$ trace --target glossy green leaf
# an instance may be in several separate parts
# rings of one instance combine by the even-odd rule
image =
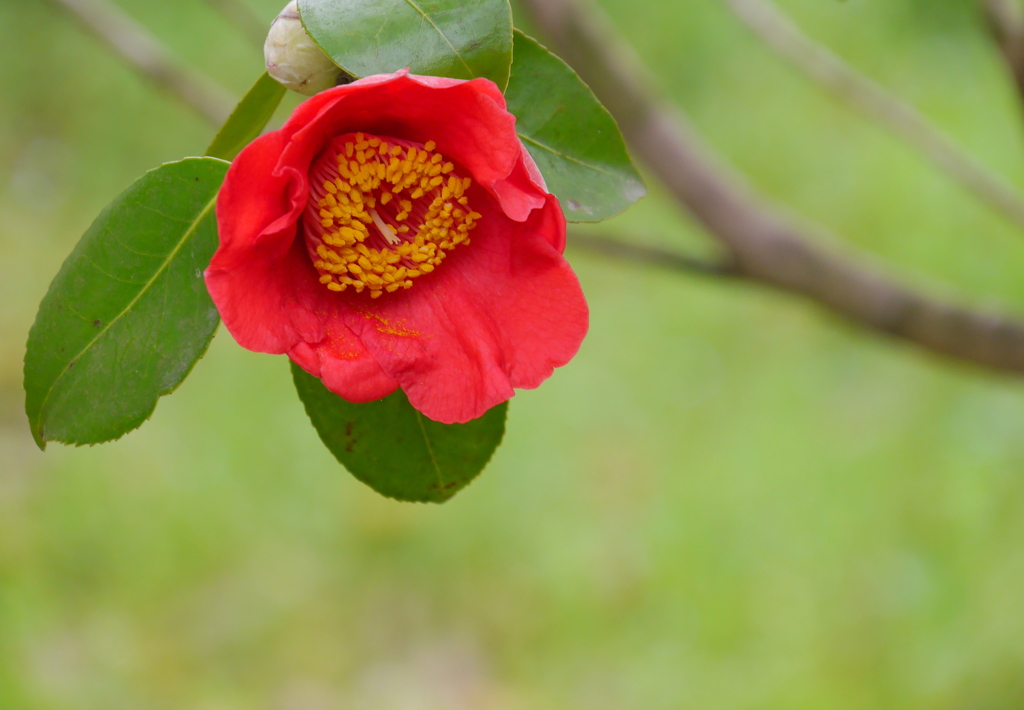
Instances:
[[[432,421],[413,408],[401,390],[379,401],[365,404],[351,404],[327,390],[318,379],[292,363],[295,384],[309,416],[322,441],[338,460],[358,479],[386,497],[405,501],[442,503],[464,487],[482,471],[501,442],[504,433],[507,403],[494,408],[478,419],[465,424],[446,425]]]
[[[202,274],[217,245],[214,203],[229,163],[209,157],[191,158],[159,167],[139,179],[102,212],[64,263],[43,300],[29,338],[25,362],[26,409],[35,441],[42,449],[49,440],[81,445],[113,440],[142,424],[151,414],[159,397],[174,390],[206,350],[220,319],[206,289]]]
[[[507,85],[512,54],[512,17],[508,0],[299,0],[300,14],[304,25],[315,42],[341,67],[356,77],[392,72],[408,67],[413,73],[462,79],[487,77],[503,89]]]
[[[585,83],[565,62],[528,36],[517,30],[515,34],[514,64],[506,96],[509,111],[516,116],[519,135],[541,170],[550,191],[558,197],[568,220],[576,222],[595,222],[617,215],[646,194],[646,188],[631,160],[616,122]]]
[[[264,72],[237,106],[219,131],[207,150],[205,155],[232,161],[243,148],[260,135],[273,116],[286,92],[285,87]]]

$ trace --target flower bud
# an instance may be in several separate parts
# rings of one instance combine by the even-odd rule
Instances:
[[[276,80],[289,89],[310,96],[337,85],[343,72],[320,48],[307,33],[301,22],[296,0],[292,0],[281,12],[272,24],[264,48],[267,71]]]

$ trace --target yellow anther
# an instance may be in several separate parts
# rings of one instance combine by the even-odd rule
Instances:
[[[320,218],[320,226],[308,223],[310,246],[320,281],[333,291],[369,290],[371,298],[413,286],[414,279],[434,271],[450,250],[468,242],[468,235],[481,215],[470,209],[468,198],[463,194],[473,181],[455,174],[454,164],[444,160],[433,141],[405,147],[375,136],[360,134],[341,138],[327,160],[332,171],[318,173],[325,192],[311,195],[307,215]],[[382,207],[396,202],[397,215],[391,216]]]

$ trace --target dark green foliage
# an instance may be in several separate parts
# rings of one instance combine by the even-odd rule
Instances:
[[[81,445],[113,440],[142,424],[151,414],[159,397],[176,388],[204,353],[220,320],[206,289],[202,274],[217,247],[214,201],[229,164],[214,158],[190,158],[154,169],[132,185],[101,213],[60,269],[43,300],[29,338],[25,362],[26,409],[35,441],[42,449],[49,440]]]
[[[506,96],[509,111],[517,116],[517,130],[545,178],[550,191],[558,197],[569,221],[596,222],[616,215],[646,194],[646,189],[627,152],[616,122],[576,73],[563,61],[531,38],[517,30],[515,34],[514,64]]]
[[[512,48],[512,18],[508,0],[339,0],[299,0],[300,15],[309,34],[338,65],[356,77],[392,72],[409,67],[413,73],[462,79],[489,78],[504,90],[508,82]]]
[[[447,500],[473,480],[487,464],[503,438],[508,404],[504,403],[492,409],[481,418],[465,424],[446,425],[430,420],[412,407],[401,390],[377,402],[362,404],[349,403],[326,389],[319,380],[292,363],[293,375],[297,389],[313,424],[325,445],[354,476],[381,494],[398,500],[441,503]]]

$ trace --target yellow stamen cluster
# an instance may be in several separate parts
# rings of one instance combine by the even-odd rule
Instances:
[[[446,162],[432,141],[422,144],[355,133],[338,137],[313,165],[310,174],[310,198],[303,217],[307,245],[322,283],[333,291],[344,291],[351,286],[358,294],[368,289],[372,298],[413,286],[413,279],[433,271],[456,246],[470,243],[469,234],[482,216],[470,208],[467,193],[472,179],[456,175],[454,163]]]

